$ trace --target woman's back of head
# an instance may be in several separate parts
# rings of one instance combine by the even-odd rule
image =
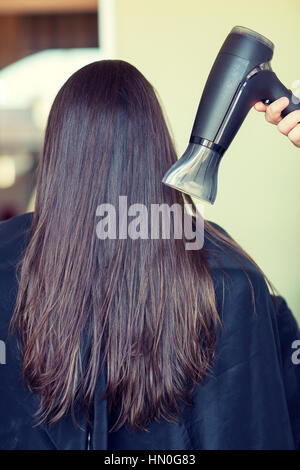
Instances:
[[[141,202],[149,202],[152,196],[157,201],[157,194],[162,191],[161,176],[176,159],[175,154],[156,95],[151,85],[135,67],[123,61],[106,60],[89,64],[72,75],[59,92],[53,104],[49,117],[45,139],[44,156],[41,163],[40,193],[44,192],[44,198],[58,197],[46,192],[46,188],[59,189],[61,198],[66,205],[70,199],[70,206],[77,199],[87,196],[91,198],[93,193],[101,203],[101,197],[115,203],[120,193]],[[46,206],[45,200],[37,200],[41,207],[35,206],[39,210]]]

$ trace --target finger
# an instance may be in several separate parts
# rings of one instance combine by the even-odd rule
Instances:
[[[256,111],[263,112],[265,112],[267,108],[267,106],[261,101],[256,103],[255,103],[254,107]]]
[[[300,110],[297,110],[290,113],[279,122],[277,126],[278,130],[283,134],[287,136],[291,131],[293,129],[297,126],[300,121]]]
[[[289,140],[297,147],[300,148],[300,124],[299,124],[291,130],[288,135]]]
[[[287,107],[289,103],[289,99],[287,97],[283,97],[273,102],[273,103],[267,106],[267,109],[265,115],[267,122],[275,124],[278,124],[281,120],[282,119],[281,114],[282,110],[286,108]]]

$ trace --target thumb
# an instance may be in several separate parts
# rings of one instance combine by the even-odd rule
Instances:
[[[282,98],[278,99],[267,106],[267,108],[265,116],[267,121],[274,124],[278,124],[278,122],[282,119],[281,114],[282,110],[286,108],[288,106],[289,102],[289,98],[287,97],[280,97]]]
[[[254,108],[256,111],[261,112],[265,112],[267,108],[267,106],[261,101],[256,103],[255,102]]]

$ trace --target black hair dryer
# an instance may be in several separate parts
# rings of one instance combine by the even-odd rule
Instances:
[[[171,167],[162,180],[165,184],[190,195],[213,204],[216,198],[218,169],[221,158],[233,139],[252,106],[259,101],[269,104],[279,98],[285,96],[289,98],[289,105],[282,111],[282,116],[300,108],[300,100],[289,91],[279,80],[269,65],[273,55],[274,46],[272,42],[263,36],[245,27],[237,26],[232,29],[222,46],[210,72],[200,102],[187,149],[180,159]]]

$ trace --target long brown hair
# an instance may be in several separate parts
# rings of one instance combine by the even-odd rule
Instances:
[[[92,404],[98,373],[105,367],[107,384],[105,395],[110,406],[119,407],[119,416],[111,430],[119,429],[127,421],[131,429],[146,429],[152,420],[162,418],[173,422],[180,413],[180,400],[191,404],[190,391],[208,372],[213,360],[220,323],[213,282],[207,261],[205,248],[196,252],[186,250],[184,237],[153,240],[109,239],[100,241],[96,235],[96,209],[100,203],[109,203],[117,207],[119,195],[127,195],[129,205],[137,202],[149,207],[153,203],[184,204],[183,194],[161,184],[162,176],[177,158],[160,106],[153,88],[138,70],[127,62],[106,60],[89,64],[72,75],[56,96],[48,118],[42,157],[40,161],[34,212],[30,233],[30,240],[20,265],[18,295],[10,329],[18,333],[23,363],[23,376],[31,391],[40,394],[39,421],[55,422],[75,407],[79,395],[84,403]],[[230,238],[205,222],[206,234],[216,243],[230,247],[249,258]]]

